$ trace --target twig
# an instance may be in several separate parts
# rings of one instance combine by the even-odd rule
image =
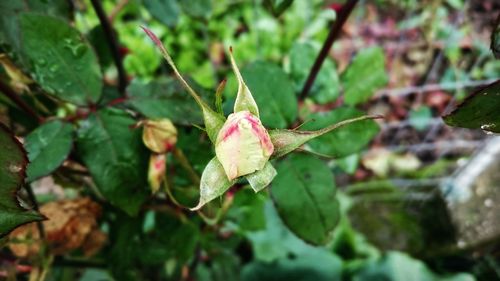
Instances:
[[[122,57],[120,53],[116,35],[102,7],[100,0],[91,0],[92,5],[99,19],[104,32],[106,36],[106,40],[111,51],[113,58],[115,64],[117,69],[118,75],[118,88],[121,94],[125,95],[125,90],[128,83],[126,74],[123,66]]]
[[[328,55],[328,53],[337,37],[338,37],[343,26],[356,4],[357,4],[358,0],[348,0],[348,2],[344,4],[339,12],[335,21],[331,27],[330,31],[327,38],[324,43],[322,48],[311,69],[307,79],[305,83],[299,98],[300,100],[304,100],[308,94],[324,61]]]
[[[25,184],[25,189],[27,192],[29,200],[30,200],[34,210],[38,212],[39,212],[39,205],[35,195],[32,188],[30,184]],[[45,241],[45,230],[42,221],[37,221],[36,223],[39,233],[39,234],[43,241],[44,239]]]
[[[477,80],[462,82],[450,82],[446,83],[430,84],[419,86],[413,86],[401,88],[393,89],[383,89],[377,92],[374,96],[379,97],[386,95],[387,96],[402,96],[414,93],[423,93],[437,91],[456,90],[466,88],[470,88],[484,86],[488,85],[498,80],[499,79],[493,78],[495,79]]]
[[[21,109],[24,111],[39,122],[42,122],[43,120],[29,105],[25,103],[25,101],[20,98],[18,94],[14,92],[11,88],[2,81],[0,79],[0,92],[1,92],[13,102]]]
[[[116,17],[121,10],[129,3],[129,0],[120,0],[122,1],[118,2],[110,13],[109,16],[109,21],[112,22],[113,22]]]

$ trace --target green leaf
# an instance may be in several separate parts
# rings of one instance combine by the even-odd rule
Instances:
[[[278,174],[274,180],[271,190],[272,198],[280,216],[289,229],[299,237],[304,240],[313,244],[325,244],[330,240],[332,231],[339,221],[340,214],[339,205],[335,195],[336,191],[333,175],[326,164],[320,160],[310,155],[295,154],[279,163],[277,168]]]
[[[181,7],[184,12],[185,13],[191,17],[198,18],[209,18],[212,12],[212,1],[210,0],[181,0],[183,1],[179,1],[179,3]]]
[[[259,106],[260,112],[260,118],[265,127],[270,128],[285,128],[289,125],[294,122],[297,117],[298,111],[298,104],[293,89],[293,85],[286,74],[282,69],[274,64],[266,62],[255,62],[243,68],[242,74],[256,101]]]
[[[388,77],[385,68],[385,58],[383,50],[377,46],[360,51],[356,56],[341,77],[344,88],[344,100],[347,105],[355,105],[367,101],[373,94],[376,90],[385,85],[388,81]]]
[[[148,161],[148,152],[142,143],[141,130],[130,128],[136,123],[125,111],[114,109],[104,109],[90,115],[82,124],[78,132],[77,145],[78,154],[89,170],[97,186],[104,196],[108,200],[114,205],[124,210],[130,215],[135,215],[149,194],[146,180]]]
[[[169,27],[174,27],[177,23],[179,19],[180,11],[179,5],[176,0],[165,1],[159,0],[144,0],[144,6],[155,19],[159,21],[165,25]]]
[[[264,4],[267,9],[276,17],[280,16],[288,7],[290,7],[294,0],[264,0]]]
[[[432,117],[432,113],[431,109],[427,106],[421,106],[421,107],[415,110],[411,110],[409,114],[409,123],[416,129],[420,131],[422,131],[426,129],[429,125],[431,121]]]
[[[360,270],[357,271],[352,279],[354,281],[363,281],[380,280],[397,281],[401,280],[410,281],[450,281],[454,280],[459,281],[475,281],[474,277],[468,274],[458,274],[447,277],[440,277],[435,274],[421,261],[415,259],[404,253],[392,251],[388,253],[380,259],[376,260],[370,260],[363,265]]]
[[[297,257],[291,258],[289,257],[280,259],[272,263],[254,262],[247,264],[242,271],[242,281],[287,281],[291,280],[310,281],[338,281],[342,280],[342,260],[330,253],[315,251],[310,253],[305,253]]]
[[[35,81],[47,92],[63,100],[79,105],[84,105],[97,102],[101,95],[102,87],[102,76],[96,55],[87,42],[83,38],[79,32],[63,20],[49,16],[31,13],[21,14],[20,23],[24,55],[31,61],[33,71],[32,75]]]
[[[264,210],[264,205],[267,199],[265,193],[261,193],[255,194],[255,192],[248,188],[240,190],[234,194],[234,198],[231,207],[228,211],[226,216],[229,222],[233,222],[235,228],[244,232],[257,231],[265,228],[266,222]]]
[[[379,130],[377,124],[372,120],[364,120],[351,124],[349,124],[310,141],[309,145],[315,152],[337,158],[343,157],[359,151],[365,147],[375,136]],[[344,120],[361,116],[362,112],[353,108],[345,107],[341,107],[326,113],[322,112],[309,115],[308,118],[314,119],[314,122],[307,123],[301,128],[308,129],[320,129]]]
[[[0,238],[5,236],[15,228],[19,226],[30,222],[43,220],[43,216],[33,211],[29,211],[24,209],[20,206],[16,196],[17,192],[24,182],[26,167],[28,160],[22,145],[2,123],[0,123],[0,212]]]
[[[267,162],[264,167],[264,168],[249,175],[246,178],[254,192],[258,192],[268,186],[272,181],[277,174],[277,172],[273,166],[270,162]]]
[[[126,90],[129,95],[128,104],[148,118],[152,119],[163,118],[169,118],[175,123],[187,125],[204,123],[202,113],[197,106],[195,102],[185,91],[181,86],[179,82],[170,80],[156,80],[146,84],[135,79]]]
[[[72,148],[73,140],[72,134],[73,130],[72,125],[58,120],[55,120],[44,124],[32,132],[26,137],[25,145],[30,162],[27,171],[27,181],[29,182],[49,174],[59,167],[67,157]]]
[[[295,90],[298,94],[300,92],[309,74],[311,68],[319,51],[311,43],[295,43],[290,52],[290,75],[295,83]],[[334,101],[338,97],[340,85],[334,62],[328,58],[324,62],[315,80],[310,92],[310,96],[318,103],[323,104]]]
[[[192,211],[197,210],[204,206],[205,204],[222,195],[233,185],[237,182],[235,181],[237,180],[229,181],[225,172],[222,165],[215,156],[208,164],[203,172],[201,177],[200,188],[200,198],[199,202],[197,206],[191,209]]]
[[[499,112],[500,106],[500,80],[475,92],[469,96],[450,113],[447,115],[443,116],[445,123],[451,126],[461,127],[475,129],[480,129],[496,133],[500,133],[500,116]]]
[[[71,15],[71,6],[69,2],[65,0],[48,0],[44,1],[36,0],[27,0],[25,1],[0,1],[0,11],[2,11],[2,17],[0,17],[0,45],[4,45],[8,46],[9,56],[15,57],[22,66],[26,67],[27,63],[22,55],[22,44],[20,34],[19,14],[30,11],[44,14],[65,19],[69,19]]]

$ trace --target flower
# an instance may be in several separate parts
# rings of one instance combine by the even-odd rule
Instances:
[[[274,147],[267,131],[263,126],[258,118],[248,111],[240,111],[235,113],[230,114],[218,134],[215,145],[216,156],[221,163],[227,176],[230,181],[238,177],[249,174],[262,169],[274,151]]]
[[[149,163],[148,176],[148,181],[152,189],[153,193],[156,193],[160,188],[162,183],[165,179],[166,173],[166,154],[151,154]]]
[[[173,148],[177,141],[177,131],[175,127],[172,122],[168,119],[159,119],[157,120],[148,120],[144,121],[143,140],[144,144],[152,151],[156,153],[165,153],[169,151]]]

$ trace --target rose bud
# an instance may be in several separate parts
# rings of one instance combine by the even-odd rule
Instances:
[[[153,192],[154,193],[155,193],[160,189],[161,185],[165,178],[166,166],[166,155],[164,154],[151,154],[149,163],[148,176],[148,181],[150,185]]]
[[[159,119],[157,120],[148,120],[143,122],[144,126],[143,135],[143,141],[146,146],[152,151],[156,153],[165,153],[169,151],[173,148],[177,141],[177,131],[175,127],[172,122],[168,119]]]
[[[273,152],[274,148],[267,130],[264,128],[259,119],[247,111],[240,111],[229,115],[227,120],[218,135],[215,146],[216,155],[222,165],[229,180],[261,170],[269,159]]]

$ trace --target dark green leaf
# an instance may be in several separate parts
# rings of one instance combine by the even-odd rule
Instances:
[[[254,98],[259,107],[261,122],[268,128],[285,128],[297,118],[298,108],[297,101],[293,89],[293,85],[286,74],[281,68],[271,63],[265,62],[256,62],[246,66],[242,70],[242,75]]]
[[[500,106],[500,80],[475,92],[468,97],[451,112],[447,115],[443,116],[444,121],[451,126],[461,127],[475,129],[480,129],[491,132],[500,133],[500,116],[499,112]]]
[[[203,117],[201,111],[193,99],[180,85],[177,81],[169,80],[160,80],[151,82],[147,84],[134,80],[128,88],[129,98],[128,104],[137,110],[147,117],[152,119],[159,118],[170,118],[173,122],[187,125],[203,123]]]
[[[114,205],[121,208],[131,215],[135,215],[148,195],[146,179],[148,160],[148,154],[141,138],[141,130],[130,128],[136,123],[126,112],[115,109],[105,109],[90,115],[88,119],[82,122],[81,127],[78,132],[77,149],[79,155],[88,168],[97,186],[104,196]]]
[[[71,125],[58,120],[43,124],[26,137],[25,146],[30,162],[27,171],[27,181],[30,182],[36,179],[49,174],[60,166],[67,156],[72,148],[73,140],[72,134],[73,130]]]
[[[312,44],[304,43],[297,43],[293,45],[290,54],[290,75],[295,83],[295,90],[298,94],[300,92],[309,74],[310,70],[319,51]],[[328,58],[323,64],[310,91],[310,96],[316,101],[321,104],[323,104],[334,101],[338,97],[339,89],[339,81],[334,62]]]
[[[365,120],[349,124],[335,130],[315,139],[309,141],[309,145],[316,152],[334,157],[343,157],[359,151],[369,143],[378,132],[378,127],[373,120]],[[342,107],[332,111],[324,113],[323,112],[311,114],[308,118],[314,119],[314,122],[310,122],[304,125],[301,129],[305,130],[318,129],[323,128],[331,124],[337,123],[344,120],[356,117],[363,116],[362,112],[352,108],[346,107]]]
[[[0,123],[0,238],[3,237],[15,228],[19,226],[30,222],[42,220],[42,216],[33,211],[29,211],[22,208],[17,200],[16,194],[18,190],[24,182],[26,166],[28,161],[25,151],[20,143],[4,125]]]
[[[19,35],[20,31],[19,20],[19,14],[23,12],[32,11],[66,19],[70,17],[70,3],[65,0],[48,0],[44,1],[36,0],[28,0],[24,1],[0,1],[0,11],[2,11],[2,17],[0,17],[0,45],[5,44],[10,52],[12,56],[17,56],[17,58],[24,66],[25,62],[21,50],[22,46],[21,39]]]
[[[324,244],[329,241],[331,233],[338,222],[340,213],[338,202],[335,195],[336,191],[333,175],[326,164],[320,160],[310,155],[295,154],[279,163],[277,169],[279,174],[275,177],[271,191],[272,197],[281,218],[291,231],[304,240],[314,244]]]
[[[144,0],[144,5],[153,17],[162,23],[169,27],[174,27],[177,23],[179,19],[180,9],[179,5],[176,0],[167,0],[169,1],[161,0]]]
[[[386,84],[388,80],[385,68],[385,59],[383,50],[378,47],[374,47],[365,49],[358,53],[350,65],[342,75],[341,78],[344,88],[344,100],[347,105],[356,105],[365,102],[372,96],[375,91]]]
[[[49,16],[31,13],[23,13],[20,18],[20,24],[23,47],[23,52],[32,64],[32,75],[35,81],[47,92],[63,100],[80,105],[97,102],[101,94],[102,86],[102,77],[97,58],[90,46],[76,30],[63,20]]]
[[[227,215],[228,220],[235,223],[235,227],[242,231],[256,231],[265,228],[265,223],[264,204],[267,198],[261,193],[257,193],[248,188],[239,191],[235,194],[232,206],[228,212]]]

